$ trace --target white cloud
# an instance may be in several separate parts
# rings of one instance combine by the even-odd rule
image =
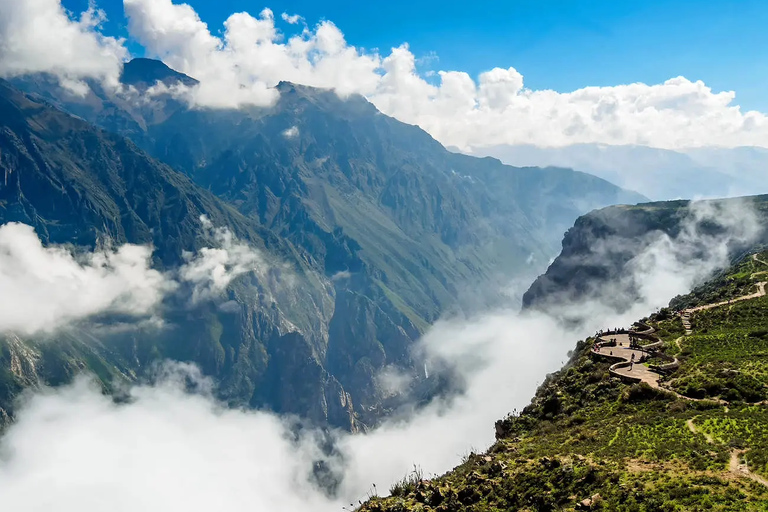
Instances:
[[[303,18],[299,15],[298,14],[290,15],[284,12],[281,16],[284,21],[292,25],[296,24],[303,20]]]
[[[184,252],[183,257],[187,262],[179,268],[179,280],[193,285],[192,294],[190,300],[193,304],[220,295],[236,277],[251,272],[264,279],[269,272],[270,267],[262,253],[245,243],[236,239],[229,229],[220,227],[214,227],[208,218],[204,215],[199,218],[204,230],[214,241],[218,247],[208,247],[200,249],[197,253]]]
[[[546,146],[559,146],[582,142],[601,142],[611,144],[636,144],[670,148],[713,145],[768,145],[768,122],[761,112],[743,112],[734,103],[734,92],[715,93],[701,81],[692,82],[680,76],[654,86],[640,83],[607,87],[589,87],[568,93],[525,89],[522,75],[513,68],[496,68],[481,74],[477,80],[460,71],[440,71],[438,85],[429,84],[416,70],[416,59],[406,44],[392,49],[388,55],[364,51],[349,45],[340,30],[329,21],[287,39],[275,28],[273,13],[266,8],[257,18],[240,12],[227,19],[222,37],[215,37],[189,6],[171,4],[171,0],[126,0],[126,9],[131,21],[131,33],[150,50],[174,66],[204,82],[192,101],[205,105],[234,106],[245,104],[265,105],[276,99],[270,88],[282,80],[335,89],[342,95],[357,93],[367,96],[382,111],[408,123],[418,124],[444,144],[464,148],[501,144],[529,143]]]
[[[128,55],[121,40],[102,35],[98,27],[104,20],[104,14],[92,5],[76,18],[71,17],[58,0],[0,0],[0,76],[14,76],[28,73],[49,72],[58,76],[64,86],[77,93],[83,93],[87,90],[80,81],[84,78],[92,77],[116,84],[123,61]]]
[[[11,223],[0,226],[0,327],[0,331],[13,331],[26,334],[53,330],[63,325],[100,313],[117,313],[141,316],[150,315],[166,293],[175,287],[161,273],[150,268],[151,249],[144,246],[124,245],[116,249],[107,248],[76,257],[71,251],[61,247],[43,247],[32,227],[22,224]]]
[[[561,146],[577,143],[633,144],[667,148],[752,145],[768,147],[768,121],[764,113],[740,110],[733,91],[714,92],[704,83],[677,76],[657,85],[638,83],[604,87],[589,87],[565,93],[525,89],[522,73],[513,68],[494,68],[474,78],[462,71],[440,71],[433,86],[416,70],[417,60],[406,43],[385,53],[364,50],[348,44],[340,30],[329,20],[294,34],[283,34],[276,28],[274,12],[265,8],[257,17],[244,12],[232,14],[224,23],[223,31],[211,30],[190,5],[164,0],[124,0],[131,37],[173,67],[202,81],[199,87],[177,91],[193,105],[219,107],[272,104],[278,96],[273,87],[282,80],[319,87],[334,88],[341,95],[362,93],[384,112],[408,123],[419,125],[444,144],[464,149],[505,144],[533,144],[541,146]],[[0,70],[6,75],[48,70],[57,73],[69,88],[83,92],[79,79],[88,76],[114,81],[120,61],[128,55],[121,41],[101,35],[97,27],[100,16],[92,7],[77,20],[69,19],[58,0],[0,0]],[[298,15],[281,15],[291,25],[300,21]]]
[[[348,279],[352,277],[352,273],[349,271],[345,270],[343,271],[339,271],[332,275],[331,277],[331,281],[336,281]]]
[[[65,325],[87,319],[96,315],[113,313],[134,316],[137,320],[156,322],[161,302],[169,293],[190,293],[189,302],[193,304],[217,298],[238,276],[251,272],[259,279],[260,291],[273,301],[273,294],[291,290],[294,284],[294,275],[286,265],[270,265],[262,253],[234,237],[228,229],[214,227],[204,215],[201,219],[204,233],[217,247],[205,247],[194,253],[184,253],[185,263],[177,269],[163,273],[151,268],[152,247],[126,244],[116,248],[109,247],[89,252],[76,252],[61,246],[44,247],[33,228],[25,224],[7,223],[0,227],[0,332],[12,331],[23,334],[53,331]],[[188,284],[192,289],[182,288],[179,284]]]
[[[367,435],[335,435],[336,455],[329,460],[329,467],[342,477],[337,497],[329,498],[317,490],[310,477],[314,461],[322,457],[314,432],[305,430],[298,438],[287,421],[262,412],[225,409],[211,400],[209,383],[197,387],[204,393],[195,396],[181,392],[179,382],[200,379],[199,373],[183,365],[168,373],[169,379],[154,387],[137,387],[130,391],[133,399],[119,406],[82,380],[72,386],[33,395],[20,409],[17,420],[0,440],[0,493],[7,508],[21,512],[55,508],[64,512],[186,509],[194,512],[212,509],[335,512],[365,497],[375,483],[380,494],[416,464],[428,475],[449,470],[470,448],[484,449],[493,439],[493,421],[525,405],[546,373],[560,366],[575,339],[607,325],[627,325],[673,294],[681,293],[723,261],[724,248],[732,239],[747,240],[754,233],[749,225],[729,236],[699,238],[700,230],[685,228],[681,237],[646,249],[652,265],[631,267],[650,283],[664,283],[663,291],[646,287],[631,311],[619,315],[595,303],[579,305],[584,324],[579,328],[561,325],[540,314],[501,309],[470,318],[455,318],[438,322],[421,341],[431,367],[451,365],[466,382],[465,392],[449,401],[437,400],[409,418],[394,418]],[[735,205],[726,209],[695,204],[690,215],[692,226],[715,217],[730,226],[751,214],[747,206]],[[705,244],[710,249],[692,260],[683,249]],[[397,371],[392,383],[403,388],[405,376]],[[607,285],[604,292],[613,296],[615,288]],[[180,370],[185,378],[175,378]]]
[[[299,134],[299,130],[297,126],[293,126],[283,131],[282,133],[285,138],[291,139],[297,137]]]

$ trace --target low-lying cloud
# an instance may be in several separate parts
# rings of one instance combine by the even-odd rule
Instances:
[[[281,80],[336,90],[340,95],[363,94],[383,112],[408,123],[419,125],[443,144],[465,150],[507,144],[531,144],[549,147],[579,143],[632,144],[665,148],[757,146],[768,147],[768,119],[763,112],[740,110],[733,91],[715,92],[704,83],[678,76],[657,84],[638,83],[584,88],[566,93],[526,89],[523,75],[513,67],[497,67],[474,77],[459,70],[442,70],[429,79],[417,69],[417,58],[405,43],[386,52],[365,50],[351,45],[333,21],[323,21],[312,28],[304,25],[299,14],[283,14],[278,20],[269,8],[254,16],[244,11],[230,15],[221,30],[209,27],[191,6],[169,0],[123,0],[131,40],[144,46],[149,54],[162,59],[172,67],[200,80],[199,87],[172,90],[194,106],[228,108],[271,105],[279,95],[273,87]],[[93,6],[78,17],[69,17],[57,0],[0,0],[0,76],[46,71],[58,75],[65,86],[82,94],[85,90],[84,78],[93,78],[116,85],[122,61],[128,56],[124,41],[103,35],[98,28],[103,15]],[[287,32],[280,31],[276,23],[284,23]]]
[[[249,272],[256,272],[262,277],[266,275],[269,270],[269,266],[261,252],[243,242],[236,239],[229,229],[220,227],[214,227],[206,216],[200,217],[203,228],[216,243],[216,247],[202,248],[197,253],[185,252],[183,256],[186,262],[179,270],[179,279],[183,282],[190,283],[193,287],[190,300],[193,304],[216,297],[222,294],[235,278]]]
[[[201,217],[203,232],[215,247],[205,247],[194,253],[184,253],[185,263],[177,269],[164,272],[151,268],[152,246],[126,244],[117,247],[107,244],[93,251],[83,251],[64,246],[44,246],[32,227],[21,223],[8,223],[0,226],[0,332],[12,331],[21,334],[48,332],[99,315],[112,314],[127,315],[139,321],[162,315],[162,301],[171,294],[188,293],[187,301],[192,305],[220,297],[235,278],[251,272],[264,284],[267,293],[277,285],[284,287],[291,286],[291,273],[281,268],[279,283],[270,274],[272,268],[261,252],[239,240],[226,228],[214,227],[207,218]]]
[[[627,325],[705,278],[714,269],[726,263],[729,243],[752,240],[754,223],[742,229],[734,225],[737,220],[754,218],[747,205],[730,205],[728,211],[712,205],[693,205],[689,224],[680,235],[640,251],[636,257],[652,264],[628,266],[634,277],[664,288],[641,287],[636,303],[626,313],[618,313],[597,301],[579,305],[583,322],[576,330],[539,313],[519,314],[517,310],[503,308],[466,318],[441,319],[419,343],[431,366],[449,365],[467,383],[461,395],[437,400],[410,416],[394,418],[367,435],[332,434],[335,450],[330,457],[322,451],[319,432],[304,429],[298,434],[292,421],[263,412],[226,409],[211,398],[210,385],[198,386],[202,393],[192,394],[182,391],[179,381],[201,378],[198,372],[179,366],[157,385],[133,387],[130,400],[118,405],[82,380],[71,386],[30,396],[18,412],[18,420],[0,440],[0,494],[8,507],[19,512],[52,508],[63,511],[138,510],[156,511],[182,508],[193,511],[210,509],[292,511],[301,509],[337,512],[373,492],[386,493],[390,484],[417,465],[427,476],[451,469],[468,450],[485,448],[493,439],[493,421],[526,404],[545,374],[561,366],[576,339],[605,326]],[[334,496],[322,491],[313,476],[314,463],[320,459],[341,480]],[[736,229],[713,237],[699,227],[715,218]],[[691,259],[684,249],[703,245],[709,248]],[[402,388],[403,374],[383,375]],[[174,378],[181,370],[185,379]],[[606,295],[614,293],[608,285]]]
[[[151,315],[165,294],[173,290],[174,286],[163,274],[151,268],[151,248],[127,244],[116,248],[108,247],[89,253],[77,254],[64,247],[44,247],[32,227],[16,222],[0,226],[0,331],[13,331],[24,334],[53,330],[64,325],[96,314],[115,313],[139,317]]]

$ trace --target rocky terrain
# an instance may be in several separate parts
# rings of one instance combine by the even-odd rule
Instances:
[[[66,383],[81,372],[95,372],[109,391],[118,382],[150,378],[154,367],[163,360],[193,362],[216,381],[218,397],[233,406],[263,407],[354,431],[372,425],[398,404],[375,378],[384,367],[412,375],[412,394],[426,401],[438,384],[426,382],[410,348],[428,326],[449,309],[465,307],[461,297],[496,299],[500,277],[537,275],[556,251],[561,234],[580,215],[596,207],[645,199],[592,176],[563,169],[513,168],[492,159],[479,159],[450,153],[420,129],[384,116],[362,97],[340,98],[332,92],[282,82],[274,107],[233,110],[193,110],[158,86],[195,87],[196,81],[153,60],[139,59],[125,65],[122,91],[107,90],[95,82],[86,96],[73,96],[47,75],[31,75],[0,83],[0,165],[5,178],[0,187],[0,221],[31,224],[46,244],[66,244],[80,252],[105,243],[152,244],[155,268],[171,272],[184,262],[184,254],[220,243],[201,224],[201,215],[263,255],[272,269],[269,275],[245,274],[219,295],[191,307],[180,300],[165,302],[161,316],[171,328],[157,331],[140,327],[110,334],[83,323],[48,335],[24,336],[9,332],[4,336],[1,408],[12,416],[13,399],[24,387]]]

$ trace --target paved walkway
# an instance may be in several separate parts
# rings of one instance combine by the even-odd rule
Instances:
[[[634,355],[634,364],[630,370],[630,366],[621,366],[615,365],[611,367],[612,373],[645,382],[655,388],[660,387],[658,382],[660,375],[652,371],[644,365],[638,362],[648,357],[647,353],[641,350],[635,350],[629,348],[630,343],[628,334],[607,334],[598,339],[598,343],[608,343],[610,339],[616,339],[617,343],[616,347],[602,346],[599,352],[593,349],[594,353],[610,358],[611,357],[622,360],[620,362],[628,363],[633,361],[632,356]]]

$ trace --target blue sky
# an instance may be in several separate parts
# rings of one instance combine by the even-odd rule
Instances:
[[[604,86],[634,82],[657,83],[679,75],[704,81],[715,90],[736,90],[738,103],[744,108],[768,111],[768,97],[765,93],[765,83],[768,78],[768,30],[768,2],[755,0],[718,1],[708,0],[645,0],[634,2],[623,0],[521,0],[460,2],[453,0],[390,0],[383,2],[328,0],[273,0],[265,3],[251,0],[188,0],[214,33],[230,13],[245,10],[255,15],[267,6],[278,15],[283,12],[302,15],[311,26],[323,19],[332,20],[344,33],[349,43],[359,47],[380,48],[388,53],[389,48],[407,41],[417,58],[437,57],[423,62],[422,69],[466,71],[473,75],[493,67],[514,67],[524,75],[527,87],[535,89],[549,88],[564,92],[591,85]],[[126,34],[121,0],[99,0],[97,4],[110,16],[107,32]],[[87,0],[63,0],[66,7],[78,12],[87,5]],[[133,53],[141,52],[140,48],[131,46]]]

